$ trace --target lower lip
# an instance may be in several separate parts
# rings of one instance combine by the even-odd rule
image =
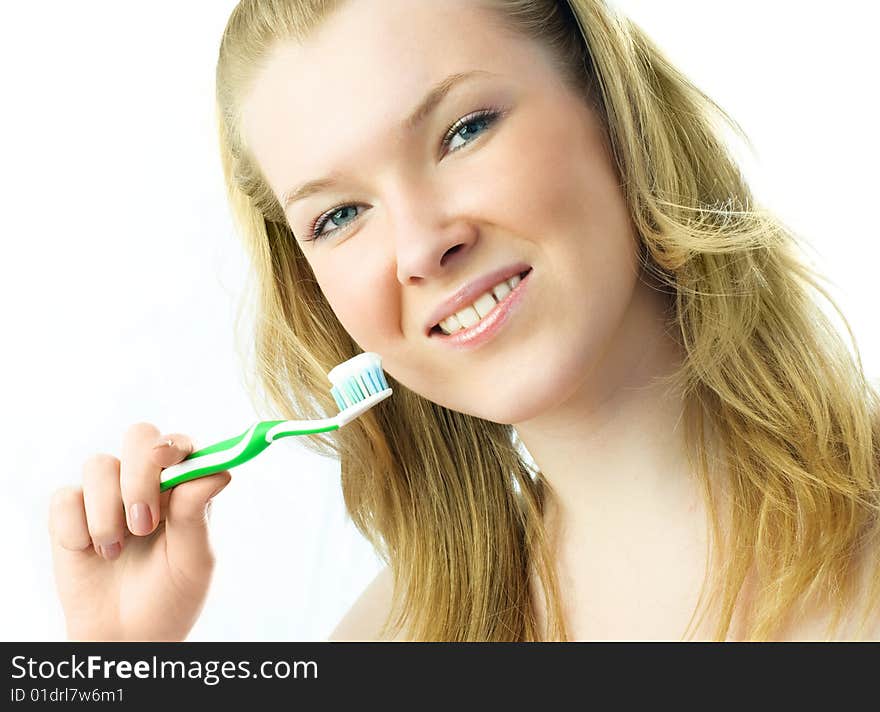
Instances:
[[[442,333],[432,333],[431,338],[446,346],[461,350],[474,349],[487,342],[495,336],[514,313],[524,297],[525,290],[530,281],[532,270],[530,270],[511,292],[485,317],[480,320],[477,324],[448,335]]]

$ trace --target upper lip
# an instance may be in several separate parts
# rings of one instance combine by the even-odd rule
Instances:
[[[518,262],[507,266],[493,270],[466,284],[436,306],[431,312],[425,325],[425,332],[429,335],[434,326],[451,315],[475,302],[479,296],[489,291],[499,283],[530,269],[530,265],[522,262]]]

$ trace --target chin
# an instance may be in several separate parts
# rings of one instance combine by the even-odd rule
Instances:
[[[557,408],[571,398],[579,386],[580,380],[572,377],[570,372],[561,368],[538,371],[526,371],[531,377],[505,377],[497,382],[482,388],[474,386],[453,395],[449,390],[430,400],[447,408],[499,424],[514,425],[531,420]]]
[[[426,368],[412,369],[409,361],[401,358],[383,364],[383,368],[400,383],[430,401],[448,409],[500,424],[514,425],[531,420],[561,407],[575,396],[589,370],[589,364],[596,345],[587,328],[581,339],[562,339],[558,333],[551,333],[548,339],[536,334],[521,348],[475,367],[458,370],[433,371],[433,378],[426,383]],[[397,364],[407,362],[407,368],[397,369]]]

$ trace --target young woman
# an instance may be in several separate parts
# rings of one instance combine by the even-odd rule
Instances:
[[[311,447],[340,457],[345,502],[353,520],[389,564],[338,626],[333,639],[486,640],[686,639],[731,640],[850,639],[880,637],[878,507],[880,399],[812,297],[823,289],[798,257],[796,239],[754,199],[718,134],[719,119],[737,126],[667,61],[640,29],[598,0],[342,0],[242,0],[224,32],[216,73],[220,142],[230,199],[258,279],[257,366],[274,417],[323,417],[336,409],[325,387],[325,372],[364,349],[380,353],[395,395],[346,429],[312,439]],[[158,472],[193,451],[191,439],[141,423],[129,429],[121,457],[98,455],[85,464],[82,487],[59,491],[51,515],[57,580],[71,638],[182,639],[192,627],[207,593],[213,564],[204,507],[229,481],[228,472],[184,484],[159,497]]]

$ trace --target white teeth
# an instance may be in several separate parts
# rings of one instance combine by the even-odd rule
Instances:
[[[511,289],[506,282],[502,282],[502,283],[498,285],[492,290],[495,297],[499,302],[505,298],[511,291]]]
[[[487,316],[491,310],[495,307],[497,303],[494,297],[491,293],[487,292],[480,296],[473,306],[480,318]]]
[[[468,307],[454,314],[462,326],[466,328],[478,323],[481,317],[479,315],[473,307]]]
[[[449,334],[461,329],[461,325],[454,314],[447,318],[447,319],[440,322],[440,326],[444,333]]]
[[[500,283],[489,292],[485,293],[478,298],[474,304],[450,316],[439,323],[441,330],[447,335],[455,332],[462,328],[466,328],[472,326],[491,312],[499,301],[501,301],[522,281],[518,274],[506,281]]]

